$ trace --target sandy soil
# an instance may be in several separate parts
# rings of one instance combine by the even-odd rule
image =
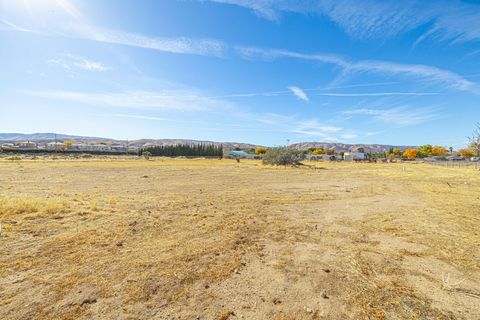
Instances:
[[[382,319],[480,319],[480,172],[471,169],[434,167],[421,164],[366,164],[310,163],[300,168],[272,168],[255,161],[203,160],[166,160],[106,159],[0,161],[0,222],[2,226],[0,241],[0,319]]]

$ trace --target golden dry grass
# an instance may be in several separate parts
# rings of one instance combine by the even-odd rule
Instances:
[[[152,161],[131,158],[47,159],[0,160],[0,222],[2,226],[0,266],[0,319],[281,319],[480,319],[480,172],[471,169],[434,167],[422,164],[375,164],[313,163],[301,168],[275,168],[253,161],[159,159]]]

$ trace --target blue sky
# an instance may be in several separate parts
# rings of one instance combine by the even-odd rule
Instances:
[[[381,143],[397,145],[438,144],[458,148],[464,145],[476,122],[480,121],[480,1],[388,1],[320,0],[316,1],[260,0],[171,1],[138,0],[134,1],[98,0],[0,0],[0,132],[55,132],[125,139],[148,138],[180,138],[246,142],[278,146],[287,142],[314,141],[355,143]]]

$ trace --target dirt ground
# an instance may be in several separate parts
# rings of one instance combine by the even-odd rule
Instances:
[[[480,172],[472,169],[435,167],[424,164],[384,164],[308,163],[300,168],[268,167],[255,160],[236,162],[230,160],[102,159],[72,159],[0,160],[0,319],[388,319],[480,319]]]

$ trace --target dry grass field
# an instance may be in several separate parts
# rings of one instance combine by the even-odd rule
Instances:
[[[299,168],[267,167],[257,161],[205,160],[157,159],[153,160],[112,158],[56,160],[48,159],[0,160],[0,319],[379,319],[480,319],[480,172],[472,169],[435,167],[422,164],[381,164],[309,163]]]

